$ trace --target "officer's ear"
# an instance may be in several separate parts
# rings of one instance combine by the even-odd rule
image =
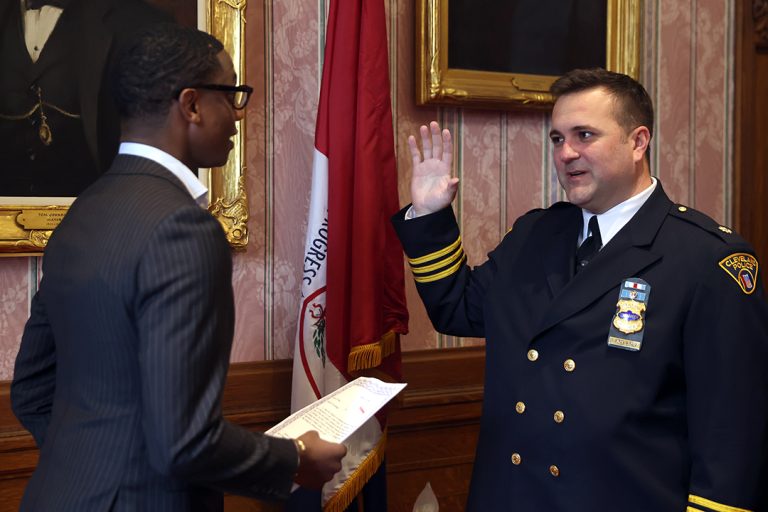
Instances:
[[[637,162],[641,161],[648,150],[651,138],[650,130],[645,126],[640,125],[630,133],[629,138],[633,145],[633,160]]]

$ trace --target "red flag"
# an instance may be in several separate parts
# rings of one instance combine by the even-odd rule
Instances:
[[[388,52],[384,0],[331,0],[320,98],[316,125],[312,204],[305,248],[305,265],[294,368],[292,409],[296,410],[352,379],[354,371],[377,367],[395,380],[401,380],[399,334],[407,332],[408,315],[405,300],[402,249],[389,220],[398,210],[397,177],[389,84]],[[323,492],[326,510],[343,510],[377,469],[383,457],[385,437],[382,424],[350,440],[349,451],[341,476],[327,485]],[[327,184],[327,214],[323,201]]]
[[[377,365],[376,349],[366,350],[367,346],[378,343],[387,332],[406,333],[408,316],[404,292],[403,258],[400,244],[388,219],[399,210],[399,204],[389,82],[388,52],[384,5],[383,0],[331,1],[316,134],[316,147],[329,161],[327,311],[328,356],[342,372]],[[359,356],[350,358],[351,368],[346,362],[352,351]]]

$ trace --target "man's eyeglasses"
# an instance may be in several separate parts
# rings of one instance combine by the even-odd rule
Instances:
[[[200,84],[179,89],[176,94],[177,100],[184,89],[200,89],[227,92],[231,103],[234,109],[241,110],[245,108],[253,91],[252,87],[245,85],[233,86],[235,85],[213,84]]]

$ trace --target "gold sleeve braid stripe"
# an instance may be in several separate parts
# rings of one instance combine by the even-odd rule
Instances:
[[[409,258],[408,261],[412,266],[417,266],[429,261],[435,260],[452,252],[461,245],[461,236],[459,236],[455,242],[444,248],[435,252],[416,258]]]
[[[466,261],[466,257],[461,250],[462,258],[452,266],[445,270],[439,273],[427,276],[421,277],[414,275],[414,280],[419,283],[427,283],[436,281],[444,278],[457,272],[462,265]]]
[[[458,259],[462,258],[464,254],[463,247],[459,246],[457,250],[453,252],[450,256],[433,264],[422,266],[417,267],[412,265],[412,272],[415,274],[423,274],[431,272],[437,270],[455,262]]]
[[[444,248],[429,254],[416,258],[409,258],[408,260],[416,282],[421,283],[433,282],[444,278],[457,272],[466,259],[461,242],[461,235],[454,242]]]
[[[729,506],[712,501],[705,498],[690,494],[688,498],[689,504],[705,507],[706,511],[701,512],[707,512],[711,511],[718,512],[753,512],[747,509],[746,509]],[[689,506],[688,510],[699,511],[700,509]]]

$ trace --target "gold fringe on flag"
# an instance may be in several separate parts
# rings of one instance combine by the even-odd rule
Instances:
[[[333,497],[324,505],[323,512],[343,512],[360,493],[365,485],[376,472],[383,461],[386,448],[387,434],[387,430],[385,429],[376,445],[361,462],[356,469],[343,484]]]
[[[350,352],[348,358],[348,370],[350,373],[356,371],[376,367],[380,365],[383,359],[395,352],[396,344],[396,334],[392,331],[388,331],[379,341],[369,344],[353,347]]]

